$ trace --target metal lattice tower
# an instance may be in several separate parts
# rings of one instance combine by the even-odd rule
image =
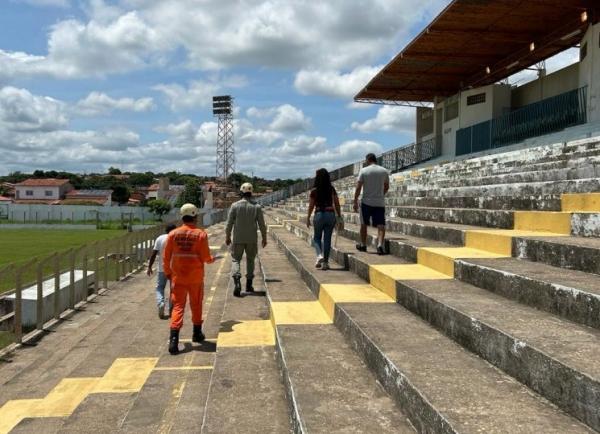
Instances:
[[[216,169],[216,177],[225,181],[235,170],[235,151],[234,144],[233,123],[232,104],[233,98],[229,95],[217,96],[213,97],[213,115],[217,117],[218,121],[217,141],[216,148],[217,152]]]

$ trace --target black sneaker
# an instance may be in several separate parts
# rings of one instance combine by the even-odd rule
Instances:
[[[366,252],[367,250],[367,246],[365,245],[360,244],[356,244],[356,249],[361,252]]]
[[[246,283],[246,292],[253,292],[255,291],[253,285],[253,279],[249,278],[247,278]]]
[[[377,249],[377,254],[380,255],[385,255],[386,253],[383,247],[384,246],[378,246]]]

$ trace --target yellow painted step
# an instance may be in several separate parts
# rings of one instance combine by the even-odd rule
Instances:
[[[571,235],[571,213],[567,212],[532,211],[514,211],[514,230],[521,230],[543,232],[549,232],[557,234]]]
[[[521,230],[497,230],[491,229],[489,230],[470,230],[465,232],[465,247],[486,251],[505,256],[512,256],[512,239],[515,237],[531,237],[535,236],[558,237],[563,237],[567,234],[563,234],[548,232],[531,231]]]
[[[319,301],[327,314],[332,321],[334,320],[335,306],[336,303],[352,302],[353,303],[395,303],[395,296],[393,299],[372,285],[366,284],[325,284],[320,286]]]
[[[217,348],[230,347],[265,346],[275,345],[275,337],[273,327],[270,320],[250,320],[248,321],[242,321],[233,325],[231,331],[221,331],[218,336],[217,343]]]
[[[600,193],[582,193],[580,194],[565,194],[561,195],[561,209],[565,212],[600,212]]]
[[[332,320],[327,314],[319,301],[302,301],[298,302],[275,302],[271,303],[271,319],[273,326],[278,325],[295,325],[318,324],[331,324]]]
[[[104,375],[98,382],[94,388],[93,393],[125,393],[138,392],[143,386],[158,361],[158,358],[120,358],[115,360],[111,366]]]
[[[507,255],[466,247],[458,247],[456,248],[420,248],[417,253],[418,264],[431,268],[452,278],[454,277],[454,260],[461,258],[498,258],[507,257]]]
[[[371,265],[369,268],[369,279],[371,284],[378,289],[394,300],[396,300],[396,280],[431,280],[450,279],[451,277],[433,269],[419,264],[383,264],[379,265]]]

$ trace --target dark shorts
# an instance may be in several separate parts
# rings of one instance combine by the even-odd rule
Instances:
[[[361,203],[361,223],[367,225],[371,225],[375,227],[380,226],[385,226],[385,207],[375,207],[371,206]]]

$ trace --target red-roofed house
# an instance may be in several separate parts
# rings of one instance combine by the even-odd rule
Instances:
[[[15,200],[22,203],[23,202],[34,201],[38,203],[43,202],[51,203],[64,198],[69,191],[73,190],[73,186],[65,179],[53,179],[28,179],[15,185]]]

